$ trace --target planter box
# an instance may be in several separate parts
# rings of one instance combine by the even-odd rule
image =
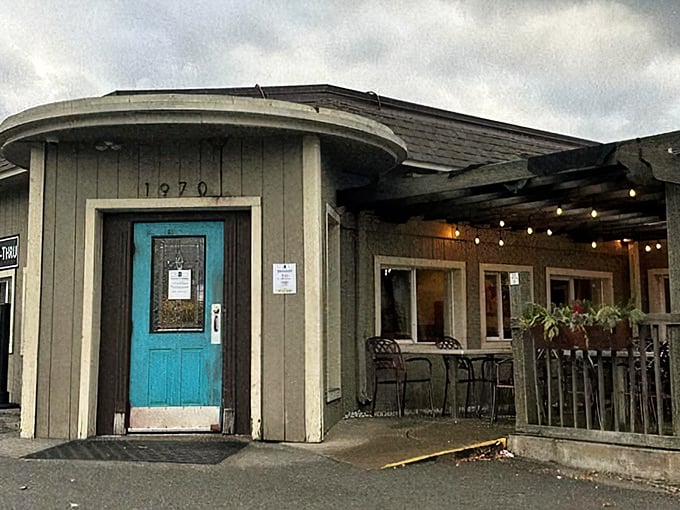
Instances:
[[[572,349],[608,350],[615,349],[615,350],[626,349],[632,346],[632,330],[627,322],[621,320],[613,330],[606,329],[599,326],[586,326],[582,329],[577,329],[573,330],[566,326],[560,326],[558,335],[551,340],[543,338],[543,327],[536,327],[532,329],[532,333],[536,347],[543,348]]]

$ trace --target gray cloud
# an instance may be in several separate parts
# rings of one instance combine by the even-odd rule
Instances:
[[[331,83],[469,114],[604,141],[622,139],[680,129],[680,101],[676,96],[680,86],[680,7],[670,0],[652,2],[628,0],[553,1],[527,0],[517,2],[432,0],[411,1],[359,0],[269,2],[262,0],[241,1],[95,0],[10,0],[3,8],[0,36],[0,118],[40,103],[103,94],[116,89],[147,88],[215,87],[312,83]]]

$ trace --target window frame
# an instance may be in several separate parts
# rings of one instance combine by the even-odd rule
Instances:
[[[342,262],[341,221],[341,216],[330,204],[326,204],[325,235],[325,248],[324,252],[325,272],[324,306],[325,318],[325,339],[326,343],[325,356],[325,394],[326,404],[342,398],[342,343],[341,326],[342,322],[341,311],[342,286],[341,275]]]
[[[494,273],[498,274],[504,272],[510,273],[515,272],[527,272],[530,276],[530,298],[533,303],[534,297],[534,266],[507,264],[501,264],[479,263],[479,272],[480,312],[480,336],[483,346],[490,344],[497,346],[499,343],[505,345],[511,342],[511,338],[506,339],[501,337],[487,337],[486,332],[486,297],[484,284],[486,272]],[[498,315],[499,319],[499,330],[502,336],[502,305],[501,300],[498,301],[499,311]]]
[[[16,268],[0,270],[0,280],[8,280],[7,293],[9,297],[10,311],[9,338],[8,353],[13,354],[14,347],[13,343],[14,337],[14,320],[16,301]]]
[[[374,303],[375,335],[379,335],[381,331],[381,270],[390,268],[410,271],[410,306],[411,328],[410,332],[413,340],[396,340],[401,343],[407,343],[418,340],[412,335],[417,334],[417,314],[416,291],[417,284],[415,276],[416,270],[442,270],[447,272],[447,283],[446,287],[450,293],[449,298],[450,308],[445,315],[444,333],[453,336],[465,346],[467,345],[466,269],[466,263],[462,261],[443,260],[375,255],[374,260]],[[418,342],[425,344],[433,342]]]
[[[574,301],[574,279],[594,279],[601,280],[601,295],[604,297],[601,304],[614,305],[613,278],[613,272],[553,267],[546,267],[546,302],[549,306],[552,302],[551,289],[551,278],[569,281],[569,301]]]
[[[656,268],[654,269],[648,269],[647,274],[648,300],[648,312],[651,314],[659,314],[670,313],[665,310],[665,304],[667,299],[665,287],[661,281],[669,278],[669,268]]]

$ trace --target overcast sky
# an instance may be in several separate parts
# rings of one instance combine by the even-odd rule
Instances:
[[[117,89],[207,87],[328,83],[468,114],[605,142],[680,130],[680,3],[676,0],[602,0],[580,1],[544,0],[336,0],[240,0],[2,0],[0,12],[0,118],[41,103],[101,95]]]

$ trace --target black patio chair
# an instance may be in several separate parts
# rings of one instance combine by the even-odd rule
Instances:
[[[466,384],[465,415],[468,416],[471,392],[472,389],[476,383],[474,367],[472,360],[467,357],[461,356],[453,356],[443,355],[443,360],[445,367],[445,379],[444,394],[442,406],[442,417],[446,414],[448,394],[450,383],[454,382],[454,386],[453,391],[456,391],[455,384]],[[462,344],[456,339],[450,336],[444,336],[435,340],[435,344],[438,349],[463,349]],[[456,381],[451,380],[451,370],[454,366],[453,363],[457,363],[457,369],[462,375],[458,377]]]
[[[394,339],[382,337],[371,337],[366,342],[367,350],[371,361],[373,373],[373,393],[371,414],[374,416],[378,385],[394,385],[399,416],[404,416],[405,407],[406,386],[411,383],[427,383],[431,412],[434,416],[432,378],[432,364],[428,358],[418,357],[404,358],[398,343]]]

